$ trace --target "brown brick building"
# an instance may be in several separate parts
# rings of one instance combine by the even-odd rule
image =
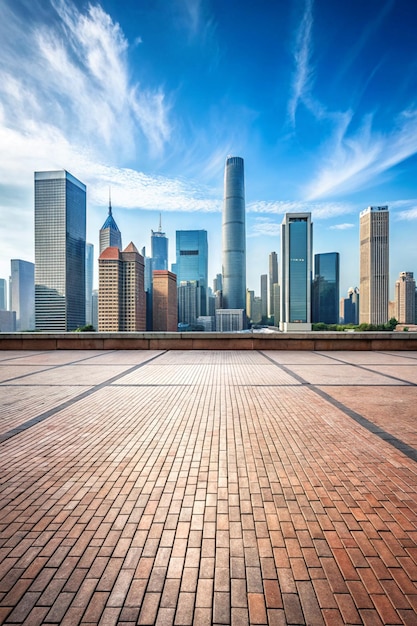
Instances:
[[[166,331],[173,332],[177,331],[178,325],[177,285],[177,278],[175,274],[167,270],[153,270],[153,331]]]
[[[98,314],[98,330],[102,332],[133,331],[146,331],[146,314],[144,284],[144,260],[132,242],[122,252],[116,247],[108,247],[101,254],[99,258],[99,291]]]

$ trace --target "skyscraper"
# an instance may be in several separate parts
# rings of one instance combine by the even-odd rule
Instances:
[[[93,286],[94,264],[94,248],[93,244],[86,243],[86,325],[93,325],[92,298]]]
[[[268,314],[268,278],[267,274],[263,274],[260,278],[261,302],[261,318],[267,318]]]
[[[348,298],[342,298],[340,302],[340,314],[341,322],[345,324],[350,324],[357,325],[359,322],[359,300],[360,302],[359,290],[357,287],[353,288],[352,287],[348,289]]]
[[[34,273],[35,267],[33,263],[18,259],[11,259],[11,266],[10,289],[10,302],[11,310],[16,312],[16,331],[31,330],[35,329],[35,292]]]
[[[35,172],[35,324],[38,331],[69,331],[85,324],[85,261],[86,229],[86,186],[65,170]]]
[[[388,206],[371,206],[360,212],[360,323],[377,324],[385,324],[388,320],[389,282],[389,217]]]
[[[246,249],[245,226],[245,202],[244,179],[244,160],[240,157],[227,156],[224,175],[224,199],[222,233],[222,257],[223,267],[222,271],[223,283],[223,307],[227,309],[245,309],[246,287]]]
[[[193,292],[199,297],[195,307],[196,313],[196,317],[207,315],[208,259],[208,254],[207,231],[203,230],[182,230],[176,232],[176,264],[177,282],[178,288],[183,282],[197,281],[198,291]],[[189,320],[182,319],[180,314],[179,319],[180,324]]]
[[[151,247],[152,267],[152,271],[157,270],[168,270],[168,239],[165,234],[166,233],[162,232],[161,215],[160,218],[159,227],[158,231],[151,230]]]
[[[122,244],[121,233],[114,219],[112,212],[111,197],[109,191],[109,202],[108,215],[99,233],[100,255],[108,247],[115,247],[122,251]]]
[[[99,331],[142,331],[146,329],[146,313],[144,283],[144,260],[132,242],[122,252],[116,247],[107,247],[99,257],[99,290],[98,327]]]
[[[284,217],[281,228],[280,288],[280,304],[281,308],[280,321],[280,329],[284,331],[305,331],[311,330],[311,283],[312,261],[312,232],[311,213],[287,213]]]
[[[414,324],[416,312],[415,310],[416,290],[416,282],[413,275],[413,272],[401,272],[395,284],[395,306],[396,312],[395,316],[398,322],[402,324]]]
[[[334,252],[330,253],[315,254],[314,259],[313,303],[312,310],[312,322],[322,322],[328,324],[337,324],[339,321],[339,253]]]
[[[278,260],[277,253],[273,251],[269,256],[269,302],[268,313],[269,317],[275,316],[274,305],[274,284],[278,284]],[[278,315],[280,313],[277,311]]]

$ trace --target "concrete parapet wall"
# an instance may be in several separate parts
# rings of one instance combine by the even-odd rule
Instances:
[[[307,332],[266,334],[262,333],[164,333],[149,332],[141,333],[94,333],[0,333],[0,350],[62,350],[66,349],[77,350],[125,350],[129,349],[144,350],[306,350],[310,351],[361,350],[399,351],[410,350],[417,350],[417,332],[370,332],[354,333],[332,332]]]

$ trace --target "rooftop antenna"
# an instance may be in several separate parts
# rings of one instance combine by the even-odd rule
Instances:
[[[162,232],[162,227],[161,216],[161,212],[160,212],[159,227],[159,232]]]
[[[112,215],[111,197],[111,186],[109,185],[109,215]]]

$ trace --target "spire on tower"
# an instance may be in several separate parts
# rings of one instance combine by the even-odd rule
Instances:
[[[111,198],[111,186],[109,186],[109,208],[108,213],[111,217],[112,213]]]
[[[159,232],[162,232],[162,225],[161,216],[161,212],[160,212],[159,227]]]

